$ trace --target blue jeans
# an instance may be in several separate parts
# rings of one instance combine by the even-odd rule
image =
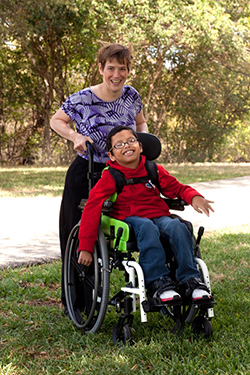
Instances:
[[[167,216],[151,219],[132,216],[133,217],[128,217],[123,221],[130,223],[135,233],[138,248],[140,252],[139,257],[139,261],[144,273],[146,287],[154,281],[159,279],[164,276],[169,276],[169,270],[165,263],[166,259],[165,251],[160,240],[160,236],[167,239],[176,262],[177,266],[175,277],[177,283],[181,284],[194,277],[200,277],[200,274],[196,266],[192,237],[185,224],[180,222],[177,218],[173,219]]]

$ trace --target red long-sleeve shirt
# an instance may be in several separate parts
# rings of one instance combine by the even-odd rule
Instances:
[[[129,216],[135,216],[152,218],[170,215],[169,209],[166,203],[160,198],[158,189],[148,184],[139,183],[134,185],[125,185],[122,191],[118,196],[110,216],[122,220]],[[104,170],[101,178],[93,188],[90,193],[87,203],[82,214],[79,235],[79,251],[84,250],[93,252],[94,246],[97,236],[98,229],[103,203],[106,200],[116,191],[116,183],[108,170]],[[191,205],[192,198],[197,195],[202,196],[196,190],[189,186],[181,184],[177,179],[169,174],[162,166],[157,164],[158,174],[158,178],[162,194],[172,199],[178,197],[184,200]],[[115,162],[108,161],[107,164],[119,170],[124,173],[126,179],[143,177],[147,175],[145,164],[145,156],[142,156],[138,167],[134,169],[124,167]]]

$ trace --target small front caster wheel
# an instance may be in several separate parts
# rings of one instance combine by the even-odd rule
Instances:
[[[125,345],[127,341],[131,341],[132,336],[132,332],[131,328],[127,323],[123,325],[121,329],[118,328],[118,323],[116,323],[113,328],[112,337],[114,345],[115,344],[123,344]]]
[[[198,316],[193,320],[192,325],[193,333],[196,335],[201,335],[203,334],[205,338],[208,338],[213,335],[211,334],[213,333],[212,328],[211,322],[205,317],[203,316]]]

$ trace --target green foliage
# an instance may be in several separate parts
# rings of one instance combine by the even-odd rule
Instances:
[[[220,158],[226,160],[233,160],[239,162],[250,162],[250,132],[249,119],[244,122],[237,122],[237,125],[232,133],[224,140],[221,151]]]
[[[83,33],[87,39],[94,40],[93,28],[91,27],[91,19],[85,2],[74,1],[74,2],[52,0],[48,1],[40,0],[35,2],[23,0],[17,2],[13,0],[8,3],[4,1],[2,5],[3,16],[2,21],[5,28],[5,34],[4,49],[9,53],[8,60],[3,54],[5,64],[6,78],[4,82],[3,91],[4,96],[3,103],[4,122],[12,141],[18,132],[22,135],[23,149],[19,148],[20,152],[19,158],[26,152],[30,138],[40,134],[40,143],[44,151],[43,159],[51,160],[51,134],[49,122],[54,102],[54,95],[57,94],[61,104],[68,94],[67,77],[68,68],[82,60],[93,61],[92,43],[88,42],[88,49],[78,38]],[[9,118],[8,114],[13,107],[9,98],[18,103],[15,107],[17,118],[25,117],[26,121],[22,124],[19,119],[13,132],[12,130],[14,115]],[[7,72],[9,68],[13,75],[13,86],[9,85]],[[17,148],[8,158],[17,157]],[[83,28],[83,20],[85,20],[85,27]],[[27,134],[26,138],[23,133]]]
[[[220,6],[206,2],[196,2],[190,5],[179,2],[175,9],[174,13],[170,15],[167,11],[168,3],[159,10],[158,20],[165,19],[166,28],[161,29],[161,35],[164,40],[164,44],[156,41],[151,49],[152,52],[142,63],[149,59],[148,69],[144,66],[145,73],[150,69],[151,84],[149,89],[144,85],[147,94],[146,107],[151,131],[157,134],[161,133],[162,137],[171,144],[170,158],[175,160],[198,161],[213,160],[213,155],[222,142],[223,138],[234,126],[236,119],[242,117],[248,109],[249,76],[246,72],[246,62],[242,55],[244,48],[242,40],[235,38],[234,27],[229,17]]]
[[[249,109],[250,94],[249,59],[249,48],[250,32],[248,3],[244,0],[235,2],[202,0],[195,1],[131,0],[108,0],[102,1],[72,0],[40,0],[36,1],[26,0],[2,0],[0,7],[1,14],[0,25],[2,31],[0,59],[0,65],[3,69],[2,103],[0,103],[0,125],[9,134],[11,143],[18,132],[21,143],[6,155],[6,145],[2,144],[2,160],[12,160],[19,157],[29,138],[38,133],[40,137],[40,159],[52,163],[52,158],[62,146],[64,154],[68,145],[59,139],[52,138],[49,123],[50,117],[68,95],[84,87],[96,84],[100,79],[97,68],[96,53],[100,45],[99,40],[120,42],[128,45],[132,42],[135,48],[133,69],[128,82],[135,86],[141,95],[144,105],[144,112],[151,132],[161,136],[168,145],[168,158],[177,161],[208,161],[215,160],[225,139],[238,125]]]

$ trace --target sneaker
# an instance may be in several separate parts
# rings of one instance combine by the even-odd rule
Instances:
[[[211,299],[211,297],[210,293],[205,290],[199,289],[194,289],[193,293],[192,294],[192,298],[193,302],[198,301],[196,300],[207,299]]]
[[[212,301],[213,299],[209,290],[203,282],[198,278],[192,278],[185,283],[180,287],[185,290],[185,298],[189,300],[191,300],[192,303],[196,303],[200,304],[204,302]]]
[[[162,277],[161,279],[154,281],[150,287],[148,288],[148,292],[150,296],[151,294],[153,298],[158,298],[162,301],[161,302],[166,304],[171,303],[169,304],[175,303],[173,304],[180,303],[181,301],[181,296],[174,290],[175,288],[175,284],[170,278],[166,277]]]
[[[154,293],[153,298],[159,297],[162,303],[167,303],[179,300],[181,300],[181,296],[176,292],[175,291],[170,289],[170,290],[165,291],[159,295],[158,294],[160,293],[156,292]]]

